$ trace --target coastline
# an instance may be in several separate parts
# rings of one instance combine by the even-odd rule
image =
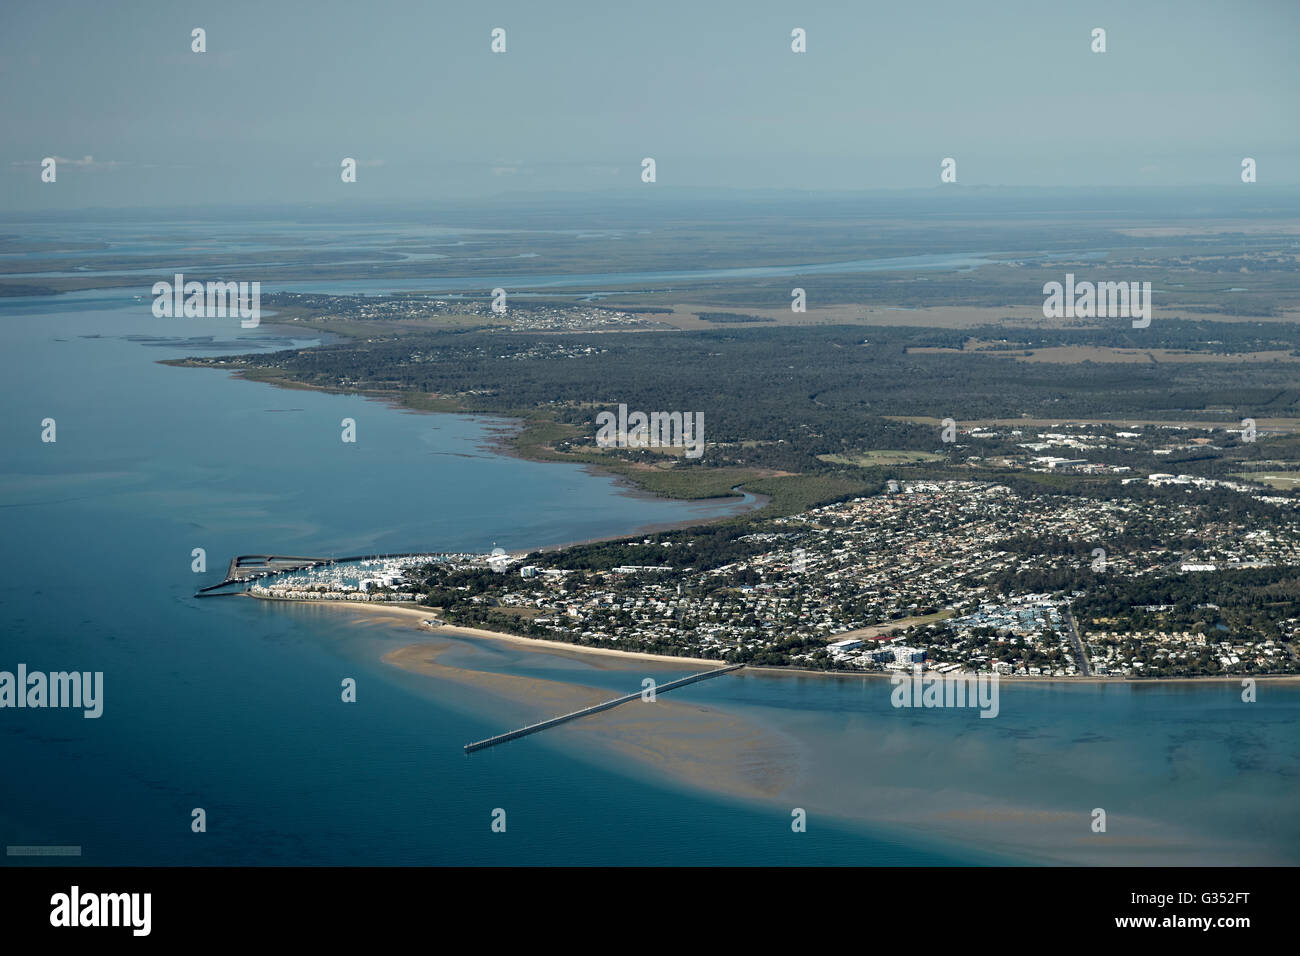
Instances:
[[[374,614],[392,613],[415,620],[424,634],[433,635],[443,633],[482,640],[494,640],[540,650],[588,656],[650,661],[708,667],[720,667],[728,664],[724,660],[686,657],[572,644],[454,624],[443,624],[433,628],[424,628],[418,621],[430,619],[434,611],[407,603],[371,604],[359,602],[290,600],[262,597],[246,592],[240,596],[280,603],[347,607]],[[1155,685],[1182,683],[1230,683],[1239,685],[1245,678],[1276,683],[1300,683],[1300,674],[1276,674],[1272,675],[1214,675],[1171,677],[1103,677],[1099,676],[1037,677],[1014,675],[999,675],[999,682],[1032,685],[1061,684],[1114,684]],[[756,674],[810,676],[837,678],[891,679],[894,673],[843,671],[747,664],[745,670]]]
[[[530,549],[538,551],[552,551],[581,545],[621,540],[636,536],[710,525],[761,511],[771,500],[770,496],[745,490],[742,485],[733,486],[729,494],[695,499],[670,497],[644,488],[627,475],[603,467],[597,462],[572,462],[524,454],[512,440],[527,427],[525,419],[505,414],[457,408],[436,409],[419,407],[404,400],[400,394],[362,390],[351,390],[299,382],[286,378],[265,379],[248,375],[245,369],[224,369],[229,376],[236,379],[288,390],[306,390],[335,395],[358,395],[370,401],[376,401],[401,412],[425,415],[455,415],[483,424],[488,434],[480,448],[507,457],[540,464],[577,465],[585,474],[611,479],[621,495],[647,500],[705,504],[709,502],[724,503],[739,497],[734,514],[642,525],[618,535],[559,542]],[[207,366],[187,364],[187,360],[167,359],[158,363],[183,368],[203,368]],[[745,496],[754,500],[746,506]]]
[[[433,610],[400,603],[370,605],[360,602],[288,600],[262,597],[246,593],[242,595],[253,599],[298,605],[344,607],[372,614],[392,614],[411,621],[412,625],[431,638],[444,634],[482,640],[497,641],[537,650],[629,660],[643,660],[669,664],[676,663],[686,666],[721,667],[726,665],[725,661],[602,648],[590,647],[515,635],[461,625],[445,624],[432,628],[424,627],[420,622],[431,618]]]
[[[418,408],[397,394],[363,391],[357,392],[278,379],[268,380],[248,377],[242,369],[227,370],[235,378],[288,389],[302,388],[332,394],[357,394],[405,412],[420,414],[453,414],[498,426],[481,447],[515,459],[546,464],[563,462],[522,454],[511,439],[526,427],[526,419],[495,413],[467,410]],[[1033,684],[1161,684],[1223,682],[1238,684],[1245,678],[1274,683],[1300,683],[1300,673],[1257,675],[1212,675],[1161,677],[1104,676],[1034,677],[1026,675],[999,675],[999,682]],[[445,623],[436,629],[469,637],[518,643],[585,655],[612,655],[631,660],[679,661],[703,666],[722,666],[725,661],[585,646]],[[731,515],[641,525],[624,534],[548,544],[516,553],[551,552],[582,545],[624,540],[640,535],[711,525],[761,511],[770,502],[770,497],[745,490],[738,484],[731,491],[754,499],[750,506]],[[620,494],[650,500],[678,500],[644,489],[627,476],[601,467],[598,463],[576,462],[585,473],[612,479]],[[840,671],[752,664],[745,668],[756,673],[813,675],[842,678],[856,677],[891,678],[893,673],[866,671]],[[415,614],[428,616],[413,606],[395,605],[371,610],[395,610],[403,607]],[[698,500],[702,502],[725,502],[731,495]],[[299,602],[358,606],[359,602],[323,602]],[[168,360],[162,364],[179,364]]]
[[[561,636],[546,632],[526,637],[484,627],[462,627],[454,631],[455,625],[435,628],[419,627],[419,634],[406,630],[417,626],[409,614],[397,614],[397,611],[429,612],[425,617],[435,616],[431,609],[398,605],[372,605],[364,602],[319,602],[364,608],[364,612],[341,619],[336,613],[235,603],[234,607],[205,607],[195,614],[194,603],[173,600],[171,608],[156,599],[153,603],[160,617],[152,629],[157,635],[178,632],[185,625],[187,616],[207,626],[202,632],[196,630],[189,640],[140,640],[127,644],[110,635],[106,642],[94,630],[96,622],[79,628],[76,605],[67,608],[67,614],[55,619],[51,611],[52,637],[68,633],[108,651],[126,653],[122,656],[123,670],[138,683],[131,690],[139,690],[148,700],[149,684],[154,681],[183,701],[188,696],[200,705],[205,701],[185,684],[208,675],[215,662],[222,662],[217,676],[228,677],[224,670],[228,661],[230,673],[238,679],[242,673],[254,673],[260,683],[245,685],[249,691],[241,697],[249,706],[224,709],[237,711],[242,725],[233,724],[234,718],[218,721],[205,720],[209,713],[219,713],[224,699],[220,694],[208,695],[218,708],[207,713],[195,710],[195,726],[214,729],[214,743],[229,740],[230,766],[234,774],[221,765],[212,778],[226,777],[237,785],[231,788],[232,795],[246,792],[258,798],[287,790],[286,812],[258,816],[259,800],[230,801],[246,820],[270,822],[262,829],[271,832],[272,824],[285,837],[284,845],[290,851],[292,846],[286,839],[296,833],[302,833],[305,851],[308,833],[324,832],[326,838],[337,841],[349,852],[343,822],[375,820],[380,826],[350,829],[364,835],[390,836],[403,846],[401,826],[387,829],[387,821],[409,819],[433,805],[436,819],[452,818],[457,809],[452,798],[466,795],[475,814],[483,797],[504,795],[483,807],[507,802],[513,816],[516,802],[521,810],[562,808],[551,820],[580,818],[573,829],[579,847],[585,837],[592,847],[602,842],[590,836],[596,826],[583,826],[580,815],[587,806],[602,805],[605,796],[598,783],[605,777],[597,772],[594,759],[584,775],[582,765],[546,759],[568,751],[618,747],[630,758],[640,757],[638,772],[650,776],[654,767],[655,754],[682,747],[681,742],[651,741],[649,745],[623,738],[617,745],[607,742],[619,729],[611,722],[618,714],[594,717],[591,727],[559,728],[553,741],[550,732],[486,755],[487,760],[466,759],[459,752],[462,743],[475,737],[458,732],[461,727],[503,729],[514,725],[514,712],[527,708],[545,712],[550,708],[551,701],[537,693],[537,686],[508,680],[512,674],[549,677],[575,686],[595,683],[614,686],[632,682],[639,672],[653,673],[661,667],[665,673],[684,672],[672,665],[636,661],[632,650],[593,648],[544,638]],[[1241,706],[1244,717],[1227,717],[1225,731],[1231,749],[1211,749],[1197,729],[1209,726],[1208,721],[1198,724],[1186,716],[1209,701],[1208,720],[1222,719],[1217,711],[1224,704],[1232,705],[1237,692],[1231,686],[1153,690],[1148,693],[1115,688],[1111,691],[1056,689],[1020,693],[1018,688],[1005,688],[1007,702],[1018,697],[1036,709],[1046,709],[1060,703],[1069,705],[1069,712],[1060,723],[1068,732],[1076,726],[1080,737],[1089,739],[1109,734],[1120,737],[1126,729],[1134,738],[1150,736],[1159,743],[1163,736],[1162,725],[1171,727],[1171,736],[1181,731],[1183,735],[1175,744],[1181,747],[1161,753],[1158,747],[1147,748],[1152,759],[1143,763],[1116,759],[1113,764],[1105,762],[1112,756],[1132,752],[1106,742],[1083,743],[1072,752],[1078,776],[1071,783],[1084,782],[1076,788],[1082,810],[1100,802],[1113,812],[1115,839],[1123,838],[1124,808],[1118,801],[1133,794],[1147,794],[1130,782],[1149,775],[1152,779],[1182,775],[1176,784],[1213,780],[1224,799],[1223,817],[1258,814],[1262,819],[1280,811],[1285,818],[1286,800],[1269,801],[1272,807],[1254,796],[1266,774],[1285,765],[1281,757],[1261,765],[1261,752],[1264,744],[1288,761],[1293,751],[1283,724],[1281,732],[1265,735],[1251,731],[1249,725],[1259,717],[1258,724],[1272,722],[1273,712],[1256,713],[1254,708]],[[956,809],[947,810],[950,827],[974,829],[981,821],[972,816],[980,812],[993,825],[1022,828],[1035,827],[1045,820],[1047,811],[1012,811],[994,804],[987,809],[970,809],[960,790],[966,783],[962,773],[968,765],[949,763],[945,758],[966,751],[972,755],[971,766],[987,754],[1032,755],[1051,752],[1062,740],[1057,737],[1032,737],[1038,727],[1018,724],[1010,704],[1002,721],[971,719],[972,732],[965,732],[951,713],[900,712],[897,721],[857,718],[856,710],[835,727],[828,718],[815,725],[838,749],[819,752],[809,760],[837,769],[852,765],[859,768],[857,776],[828,776],[794,794],[783,809],[795,804],[813,806],[812,831],[815,839],[823,823],[816,814],[816,805],[808,801],[833,798],[844,800],[843,792],[856,788],[862,795],[857,805],[881,817],[890,811],[901,816],[907,810],[902,801],[923,799],[923,794],[906,794],[891,805],[889,795],[883,797],[861,785],[868,776],[899,788],[913,785],[918,791],[928,787],[936,794],[935,802],[950,801]],[[747,708],[765,718],[778,728],[788,726],[798,731],[796,707],[819,708],[832,691],[845,698],[863,697],[864,706],[887,707],[888,683],[781,681],[775,678],[750,682],[749,689],[729,679],[717,682],[718,691],[691,696],[724,713],[733,709],[732,699],[740,703],[735,712],[743,717]],[[463,699],[447,703],[447,711],[421,705],[405,688],[393,689],[392,684],[401,679],[407,686],[425,682],[429,686],[422,692],[428,701],[435,701],[444,690],[450,696],[452,685],[418,673],[402,673],[381,663],[364,670],[350,670],[355,660],[365,657],[366,666],[387,658],[389,649],[426,647],[428,644],[406,644],[415,641],[452,645],[437,661],[444,665],[492,670],[494,677],[474,677],[473,690],[462,691]],[[300,792],[327,789],[331,796],[334,792],[323,773],[320,777],[286,771],[290,769],[311,771],[318,762],[327,771],[339,762],[320,758],[319,749],[301,746],[301,740],[325,740],[364,771],[361,784],[349,792],[339,788],[344,798],[335,803],[325,804],[323,795],[318,801],[305,801],[303,805],[314,809],[319,804],[323,808],[318,817],[294,814],[294,802]],[[624,799],[620,789],[611,788],[609,804],[618,811],[618,821],[609,830],[608,844],[623,852],[618,826],[620,822],[633,837],[638,835],[638,823],[644,836],[643,847],[662,832],[637,820],[635,799]],[[1006,760],[1008,802],[1015,804],[1015,790],[1023,788],[1023,802],[1036,799],[1030,787],[1040,779],[1051,779],[1051,772],[1065,762],[1035,764]],[[628,716],[655,726],[651,728],[659,736],[679,736],[686,726],[671,715],[681,702],[690,701],[685,695],[679,701],[672,693],[663,695],[665,711],[629,711]],[[536,765],[560,764],[562,770],[552,779],[574,784],[583,799],[542,806],[551,780],[516,770],[517,767],[527,771],[534,756],[539,756]],[[362,674],[362,697],[360,711],[349,705],[340,712],[329,680],[341,674],[346,666],[349,672]],[[435,828],[433,825],[407,828],[428,836],[424,861],[453,856],[448,832],[459,830],[454,826]],[[1132,725],[1096,726],[1089,718],[1105,709],[1102,704],[1129,703],[1125,698],[1149,698],[1131,708],[1119,707],[1133,715]],[[154,777],[148,761],[181,733],[163,734],[140,758],[133,757],[120,763],[129,769],[137,768],[136,777],[146,782]],[[828,677],[889,676],[887,673],[811,670],[792,667],[754,668],[764,673],[820,674]],[[169,591],[180,594],[182,585],[174,576],[175,568],[163,568],[151,590],[165,596]],[[318,712],[342,732],[289,734],[299,716],[312,722],[312,730],[324,726]],[[935,749],[928,745],[941,734],[927,736],[923,732],[930,726],[938,726],[940,731],[956,732],[951,751]],[[339,511],[330,508],[330,516],[317,523],[345,541],[350,537],[347,528],[340,527]],[[311,515],[299,516],[289,501],[275,508],[275,518],[303,524]],[[1285,697],[1296,693],[1291,684],[1261,687],[1260,699]],[[307,405],[311,395],[279,399],[262,392],[260,398],[267,405]],[[478,718],[472,723],[454,722],[449,718],[457,705],[478,709]],[[648,789],[644,804],[665,805],[674,811],[672,794]],[[139,713],[139,740],[153,740],[148,726],[150,708],[130,708]],[[258,747],[259,733],[269,727],[274,730],[264,736],[277,745],[282,740],[285,746],[264,756]],[[716,832],[725,834],[737,815],[730,806],[718,814]],[[175,797],[168,789],[155,783],[157,802],[146,804],[145,809],[157,815],[157,806]],[[1149,808],[1149,812],[1165,814],[1169,809],[1158,801],[1129,799],[1130,807]],[[169,540],[160,534],[151,543],[144,534],[135,560],[149,559],[150,545]],[[132,655],[161,665],[154,672],[130,669]],[[362,535],[380,527],[374,518],[362,514],[355,523]],[[252,771],[254,760],[266,767],[264,788],[260,791]],[[876,762],[893,747],[909,753],[892,763]],[[788,834],[788,820],[780,812],[772,816],[773,829]],[[126,585],[119,593],[129,594],[132,588],[144,589],[125,574],[112,584]],[[693,743],[699,751],[708,746],[726,749],[731,739]],[[52,751],[55,758],[61,756],[61,746],[51,746],[37,739],[30,746]],[[232,509],[228,502],[213,501],[212,513],[219,515]],[[113,608],[116,603],[110,590],[97,600],[102,607]],[[191,789],[210,791],[214,788],[196,775]],[[304,755],[297,764],[281,763],[278,767],[273,758]],[[916,777],[899,772],[909,758],[917,767]],[[1195,707],[1168,708],[1168,704],[1180,704],[1174,699],[1185,695]],[[919,772],[926,763],[938,768],[938,775],[926,777]],[[495,523],[493,512],[468,518],[482,528],[484,516]],[[715,724],[692,723],[704,737]],[[459,777],[438,773],[450,765],[461,772]],[[1070,801],[1042,801],[1071,811]],[[226,529],[234,532],[227,540],[238,540],[244,536],[240,528]],[[551,687],[557,701],[563,701],[564,688]],[[67,761],[72,773],[67,776],[73,783],[78,764]],[[159,506],[145,499],[139,513]],[[1093,790],[1115,782],[1093,800]],[[249,764],[247,778],[238,772],[241,763]],[[166,519],[188,517],[181,508]],[[687,661],[691,659],[658,654],[669,661]],[[516,703],[499,707],[494,702],[498,698]],[[182,674],[186,679],[177,683],[167,675]],[[379,759],[390,754],[380,752],[391,745],[391,761]],[[1006,679],[1043,682],[1044,677]],[[700,778],[703,787],[717,782],[707,777]],[[329,702],[332,706],[316,708],[310,702]],[[554,529],[562,536],[566,526],[557,522]],[[1238,759],[1236,764],[1220,759],[1225,754]],[[104,622],[106,632],[115,627],[111,618]],[[523,835],[523,826],[509,838],[512,841]],[[664,772],[665,783],[677,777],[671,772]],[[31,541],[40,542],[38,523]],[[271,809],[279,809],[278,803],[262,800]],[[282,702],[285,706],[277,712],[269,706]],[[1177,789],[1172,783],[1161,792],[1172,793]],[[134,574],[125,561],[116,564]],[[175,652],[174,661],[159,652]],[[388,804],[399,811],[385,815]],[[1103,836],[1090,834],[1086,839],[1103,840]],[[417,663],[421,652],[413,652],[412,660]],[[1069,682],[1069,679],[1049,679],[1052,683]],[[436,841],[448,840],[446,851]],[[287,681],[299,677],[298,688]],[[1090,749],[1100,755],[1090,761]],[[1062,828],[1072,822],[1062,816]],[[759,707],[748,708],[750,702],[761,702]],[[296,787],[284,787],[283,781],[295,783]],[[170,708],[185,717],[184,709]],[[183,753],[176,763],[185,766]],[[541,536],[523,535],[522,541]],[[542,831],[549,840],[554,831]],[[152,529],[153,525],[141,522],[141,527]],[[1227,800],[1239,792],[1241,799]],[[263,415],[262,422],[277,416]],[[1278,842],[1297,847],[1294,841]],[[32,633],[33,647],[39,635]],[[492,622],[512,623],[504,618]],[[387,410],[368,408],[381,414]],[[482,652],[477,647],[496,649]],[[217,614],[203,614],[205,611],[219,611]],[[244,619],[254,619],[248,627]],[[136,797],[129,791],[123,797]],[[376,672],[386,679],[381,683]]]
[[[742,490],[742,486],[738,485],[731,490],[740,492],[742,506],[745,494],[754,499],[752,505],[733,515],[708,518],[702,520],[686,519],[679,521],[654,523],[638,527],[627,534],[614,537],[600,537],[564,542],[531,549],[540,552],[551,552],[579,546],[621,540],[637,536],[700,527],[729,520],[759,511],[771,501],[770,496]],[[668,498],[643,489],[621,475],[603,470],[597,465],[585,463],[581,466],[586,473],[599,477],[613,477],[621,493],[629,497],[651,500],[678,501],[685,500]],[[729,495],[706,499],[694,499],[700,503],[727,501]]]

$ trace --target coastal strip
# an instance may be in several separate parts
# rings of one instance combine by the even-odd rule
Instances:
[[[362,602],[302,600],[282,603],[351,609],[367,615],[409,618],[411,624],[429,633],[511,644],[542,653],[592,658],[620,659],[624,661],[653,661],[667,664],[715,666],[726,664],[723,660],[591,646],[521,635],[458,624],[442,623],[433,628],[423,623],[431,618],[432,609],[408,603],[388,602],[372,604]],[[1240,685],[1242,677],[1237,675],[1206,675],[1179,677],[1124,677],[1116,675],[1056,677],[1000,675],[1000,683],[1030,686],[1075,684],[1126,685],[1204,684],[1221,683]],[[835,679],[871,679],[889,681],[893,672],[881,672],[807,668],[790,665],[775,666],[749,663],[745,671],[769,676],[820,677]],[[1300,674],[1252,675],[1256,681],[1274,684],[1300,684]],[[241,592],[237,596],[270,601],[277,599]]]

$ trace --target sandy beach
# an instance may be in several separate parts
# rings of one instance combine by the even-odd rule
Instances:
[[[629,660],[646,660],[703,670],[725,665],[724,661],[573,645],[561,642],[520,636],[484,629],[448,624],[431,627],[423,626],[421,622],[434,618],[434,610],[406,605],[373,605],[360,602],[328,601],[295,601],[285,603],[349,608],[366,614],[390,616],[393,620],[408,623],[429,635],[444,634],[483,640],[497,641],[550,653]],[[271,598],[264,598],[248,595],[259,600],[278,600]]]

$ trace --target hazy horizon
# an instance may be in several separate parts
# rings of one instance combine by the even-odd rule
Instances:
[[[885,218],[914,212],[988,215],[995,218],[1060,211],[1074,214],[1127,216],[1158,215],[1163,218],[1290,218],[1300,212],[1300,185],[1252,187],[1248,193],[1222,186],[1003,187],[954,185],[932,187],[852,190],[737,189],[694,187],[662,187],[651,194],[618,190],[512,191],[460,198],[346,199],[151,205],[0,209],[0,223],[16,224],[69,221],[146,221],[155,216],[184,215],[191,219],[270,221],[285,217],[306,217],[344,222],[420,220],[430,215],[453,216],[523,213],[573,218],[577,222],[648,213],[657,218],[731,210],[757,215],[782,210],[805,216]]]
[[[619,194],[645,199],[671,189],[845,192],[938,187],[941,159],[957,160],[956,188],[1237,186],[1243,157],[1258,161],[1258,188],[1300,185],[1300,131],[1286,119],[1300,90],[1300,69],[1293,50],[1300,5],[1264,0],[1226,8],[1207,3],[1078,3],[1049,8],[1024,0],[985,10],[952,0],[904,9],[801,8],[766,2],[699,7],[675,1],[624,10],[584,2],[559,10],[518,3],[439,10],[403,0],[379,7],[328,2],[312,6],[310,15],[240,1],[217,8],[147,2],[122,10],[69,1],[0,11],[0,71],[7,89],[0,163],[0,211],[97,208],[176,208],[266,203],[368,203]],[[357,182],[342,183],[339,164],[347,156],[357,161]],[[58,160],[56,183],[40,182],[44,157]],[[791,30],[806,29],[807,53],[791,52]],[[491,30],[506,29],[506,53],[491,53]],[[641,182],[642,158],[656,159],[656,183]],[[194,27],[206,29],[206,53],[190,51]],[[1095,27],[1106,29],[1106,53],[1089,49]]]

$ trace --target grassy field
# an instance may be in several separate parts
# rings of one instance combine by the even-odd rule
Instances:
[[[1250,473],[1236,473],[1232,477],[1239,478],[1248,481],[1266,485],[1274,489],[1288,491],[1300,488],[1300,473],[1276,473],[1252,472]]]
[[[866,467],[886,465],[894,465],[943,460],[943,456],[928,452],[905,450],[869,450],[845,454],[830,454],[816,456],[822,461],[859,467]]]
[[[831,641],[839,641],[849,639],[872,639],[906,629],[912,626],[923,626],[952,617],[955,613],[951,608],[931,614],[900,619],[883,624],[870,626],[834,635]]]

